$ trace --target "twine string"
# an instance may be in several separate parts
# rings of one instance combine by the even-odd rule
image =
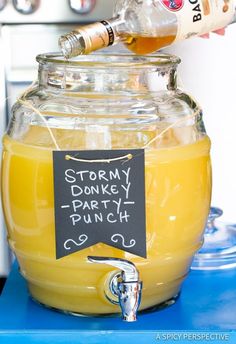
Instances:
[[[132,154],[127,154],[127,155],[115,158],[105,159],[96,159],[90,160],[77,158],[70,155],[65,155],[65,159],[68,160],[72,160],[78,162],[95,163],[109,163],[121,160],[130,160],[134,157],[133,156]]]
[[[54,145],[55,145],[56,150],[60,150],[60,148],[57,143],[56,139],[53,133],[51,128],[49,126],[47,121],[39,110],[33,106],[31,102],[30,102],[26,99],[26,95],[31,91],[32,91],[37,84],[38,83],[34,81],[24,92],[24,93],[16,100],[25,107],[30,109],[34,112],[41,118],[45,125],[50,135]]]
[[[149,147],[152,144],[159,139],[167,132],[171,129],[185,121],[187,121],[195,118],[199,112],[199,111],[200,110],[196,111],[192,114],[183,118],[180,119],[176,121],[170,125],[168,126],[164,129],[157,135],[152,139],[145,145],[144,144],[143,149],[145,149]]]

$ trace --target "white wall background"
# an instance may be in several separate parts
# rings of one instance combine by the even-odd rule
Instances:
[[[184,89],[194,96],[202,106],[204,113],[204,120],[208,134],[211,138],[212,142],[213,183],[213,194],[212,205],[221,207],[224,211],[223,220],[236,223],[236,23],[228,27],[224,37],[212,33],[210,39],[195,38],[190,40],[179,43],[165,50],[181,57],[182,63],[179,69],[181,79]]]

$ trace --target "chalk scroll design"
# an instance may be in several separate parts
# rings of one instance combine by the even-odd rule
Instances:
[[[131,248],[135,246],[136,245],[136,241],[135,239],[131,239],[129,244],[127,244],[129,245],[125,244],[125,239],[123,235],[116,233],[118,234],[114,234],[111,238],[111,241],[115,243],[118,243],[120,237],[121,239],[121,243],[124,248]]]
[[[76,242],[76,241],[72,239],[68,239],[64,244],[64,248],[67,250],[71,250],[73,248],[68,244],[73,244],[77,246],[81,246],[82,245],[88,240],[88,236],[85,234],[81,234],[78,239],[79,241],[80,242]]]

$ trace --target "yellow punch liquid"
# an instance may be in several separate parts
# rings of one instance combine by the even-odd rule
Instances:
[[[148,259],[141,258],[103,244],[96,245],[58,260],[55,259],[55,238],[52,152],[54,148],[46,129],[34,127],[21,141],[14,140],[5,135],[2,171],[2,189],[4,209],[10,244],[18,259],[22,273],[28,281],[30,291],[33,297],[42,303],[66,311],[95,314],[120,312],[119,307],[111,304],[106,298],[104,289],[114,268],[87,262],[87,256],[91,255],[124,258],[133,261],[139,270],[143,286],[141,310],[161,303],[178,294],[181,284],[189,269],[193,255],[200,247],[205,224],[209,210],[211,191],[210,141],[206,135],[190,144],[155,145],[145,151],[147,255]],[[72,130],[54,129],[58,144],[61,149],[85,149],[83,133],[79,134]],[[111,148],[138,148],[132,143],[127,143],[133,133],[114,132],[111,136]]]

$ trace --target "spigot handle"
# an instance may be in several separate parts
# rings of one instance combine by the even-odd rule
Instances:
[[[104,257],[92,256],[88,256],[88,260],[93,263],[96,263],[110,265],[119,269],[122,271],[122,276],[123,282],[138,282],[139,280],[139,273],[137,269],[133,263],[127,260],[119,258]]]
[[[142,283],[139,279],[139,273],[135,265],[130,261],[118,258],[92,256],[88,256],[88,260],[92,263],[107,264],[115,267],[121,270],[121,281],[118,281],[117,276],[113,276],[109,284],[111,293],[116,296],[119,300],[119,304],[122,312],[123,320],[129,322],[136,321],[137,312],[141,301]],[[113,303],[111,300],[107,295],[108,300]]]

